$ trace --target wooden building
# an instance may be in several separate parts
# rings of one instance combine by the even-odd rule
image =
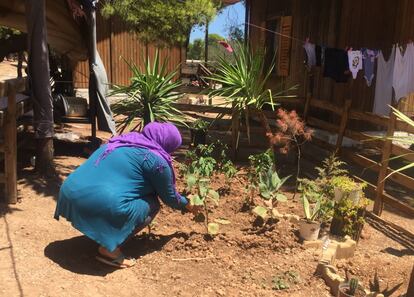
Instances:
[[[135,34],[131,32],[125,23],[120,19],[115,17],[108,19],[103,18],[98,12],[97,19],[97,47],[107,72],[109,82],[115,84],[127,84],[131,75],[127,65],[124,60],[140,65],[147,56],[153,57],[158,47],[153,44],[146,44],[137,38]],[[170,48],[159,48],[161,60],[168,58],[169,70],[175,70],[185,59],[186,50],[178,46]],[[89,70],[88,61],[83,61],[77,63],[74,69],[73,76],[74,84],[76,88],[88,88]]]
[[[381,49],[387,59],[393,44],[398,43],[404,45],[409,41],[414,39],[414,2],[409,0],[398,0],[394,1],[382,0],[287,0],[280,1],[270,0],[249,0],[247,9],[249,16],[249,35],[252,46],[261,49],[266,48],[268,53],[271,53],[275,44],[280,48],[276,58],[277,67],[271,82],[272,87],[285,88],[294,85],[299,85],[298,96],[305,96],[306,80],[306,73],[304,65],[305,55],[302,42],[308,38],[312,43],[339,48],[352,47],[356,49],[363,48]],[[352,98],[352,108],[362,111],[372,111],[374,101],[375,85],[375,78],[372,86],[368,87],[364,80],[362,71],[358,74],[358,78],[347,83],[336,83],[331,79],[322,77],[323,70],[319,67],[312,72],[314,79],[311,85],[313,97],[329,101],[339,106],[343,104],[346,99]],[[290,38],[276,35],[264,29],[280,32]],[[411,104],[404,109],[414,111],[414,105]]]
[[[375,91],[375,77],[372,84],[369,88],[360,70],[356,80],[350,79],[345,83],[338,83],[331,79],[323,77],[323,67],[313,67],[310,71],[305,64],[306,54],[303,47],[305,40],[328,47],[341,49],[351,48],[355,49],[366,48],[382,50],[387,61],[389,57],[393,44],[405,45],[414,39],[414,1],[408,0],[264,0],[247,0],[249,42],[255,50],[266,50],[266,55],[275,56],[276,67],[269,83],[269,88],[283,90],[298,84],[298,89],[294,91],[298,98],[280,100],[282,104],[290,102],[300,112],[307,124],[316,130],[329,134],[332,138],[319,138],[314,135],[311,145],[329,152],[336,152],[350,164],[359,168],[361,173],[355,173],[354,178],[367,183],[366,194],[376,200],[370,216],[378,220],[385,206],[414,219],[413,195],[414,187],[414,171],[399,172],[389,176],[398,167],[389,160],[394,156],[400,156],[405,164],[414,162],[414,149],[389,139],[398,133],[414,134],[414,128],[399,119],[392,113],[387,116],[372,114]],[[399,110],[412,117],[414,113],[414,94],[410,94],[393,105]],[[409,237],[412,243],[414,233],[390,223],[399,232]],[[305,149],[304,154],[307,161],[314,162],[318,156],[314,154],[307,154]],[[385,131],[386,138],[371,136],[372,134]],[[344,139],[354,141],[352,145],[345,145]],[[388,223],[382,220],[381,224],[385,227]],[[367,179],[366,170],[372,176]]]

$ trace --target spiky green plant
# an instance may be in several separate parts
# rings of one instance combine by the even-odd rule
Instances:
[[[148,56],[143,66],[138,66],[125,61],[127,63],[132,75],[129,86],[114,85],[112,95],[122,95],[127,97],[112,105],[112,109],[115,115],[122,116],[118,124],[120,132],[127,130],[141,130],[147,124],[154,121],[163,122],[169,121],[178,124],[185,125],[183,114],[176,108],[172,105],[182,95],[175,90],[181,85],[181,81],[173,81],[177,74],[177,70],[171,71],[167,70],[168,64],[168,58],[161,62],[158,50],[153,60]]]
[[[358,288],[359,283],[358,279],[355,278],[351,278],[349,282],[349,287],[348,294],[351,296],[355,296],[355,294]]]
[[[305,219],[312,222],[313,221],[317,220],[317,219],[319,216],[321,209],[321,201],[319,200],[317,200],[316,204],[312,207],[309,202],[309,201],[305,195],[302,196],[303,207],[304,209]]]
[[[393,107],[390,108],[392,108],[394,113],[398,119],[404,122],[411,127],[414,128],[414,120],[411,119],[406,115]],[[395,136],[393,137],[389,137],[388,139],[393,141],[394,140],[399,141],[397,142],[413,145],[414,143],[413,139],[411,137],[403,136],[397,137],[399,136]],[[414,168],[414,162],[412,162],[408,164],[399,168],[399,169],[392,171],[385,179],[389,178],[392,175],[396,173],[410,169],[410,168]],[[414,153],[410,153],[401,156],[397,156],[390,159],[396,159],[404,157],[408,155],[414,155]]]
[[[219,56],[215,73],[209,77],[207,79],[223,86],[217,89],[212,89],[209,94],[211,96],[222,96],[228,105],[232,106],[234,114],[240,117],[244,113],[248,132],[247,134],[250,142],[249,109],[255,109],[260,112],[264,105],[269,105],[273,111],[276,104],[275,100],[279,97],[291,97],[286,95],[287,92],[296,88],[296,86],[283,91],[273,91],[267,88],[266,85],[271,75],[275,65],[273,61],[268,65],[265,65],[265,61],[264,54],[259,52],[253,52],[248,45],[237,43],[234,45],[233,59],[227,59]],[[267,132],[271,132],[268,123],[263,123],[264,115],[265,114],[261,113],[262,124]]]

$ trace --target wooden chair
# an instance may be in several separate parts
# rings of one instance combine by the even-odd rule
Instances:
[[[12,79],[0,82],[0,135],[2,135],[2,139],[0,141],[0,154],[4,154],[4,172],[0,172],[0,183],[4,184],[5,190],[6,202],[12,204],[17,203],[17,119],[30,110],[29,97],[19,93],[25,89],[25,79],[21,78],[19,79]]]

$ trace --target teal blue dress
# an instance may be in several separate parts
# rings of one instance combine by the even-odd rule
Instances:
[[[159,207],[158,197],[167,205],[177,210],[183,210],[188,203],[187,199],[177,193],[172,180],[172,171],[167,162],[161,157],[146,149],[140,148],[122,147],[113,151],[96,165],[96,161],[105,149],[103,145],[83,164],[70,174],[61,187],[54,218],[59,219],[59,215],[70,221],[75,228],[102,246],[111,251],[121,244],[139,227],[143,225],[155,208]]]

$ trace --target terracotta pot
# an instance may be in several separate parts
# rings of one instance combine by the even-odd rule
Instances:
[[[303,219],[299,221],[299,231],[300,237],[304,240],[309,241],[313,241],[318,239],[321,224],[319,223],[321,222],[310,221]]]

